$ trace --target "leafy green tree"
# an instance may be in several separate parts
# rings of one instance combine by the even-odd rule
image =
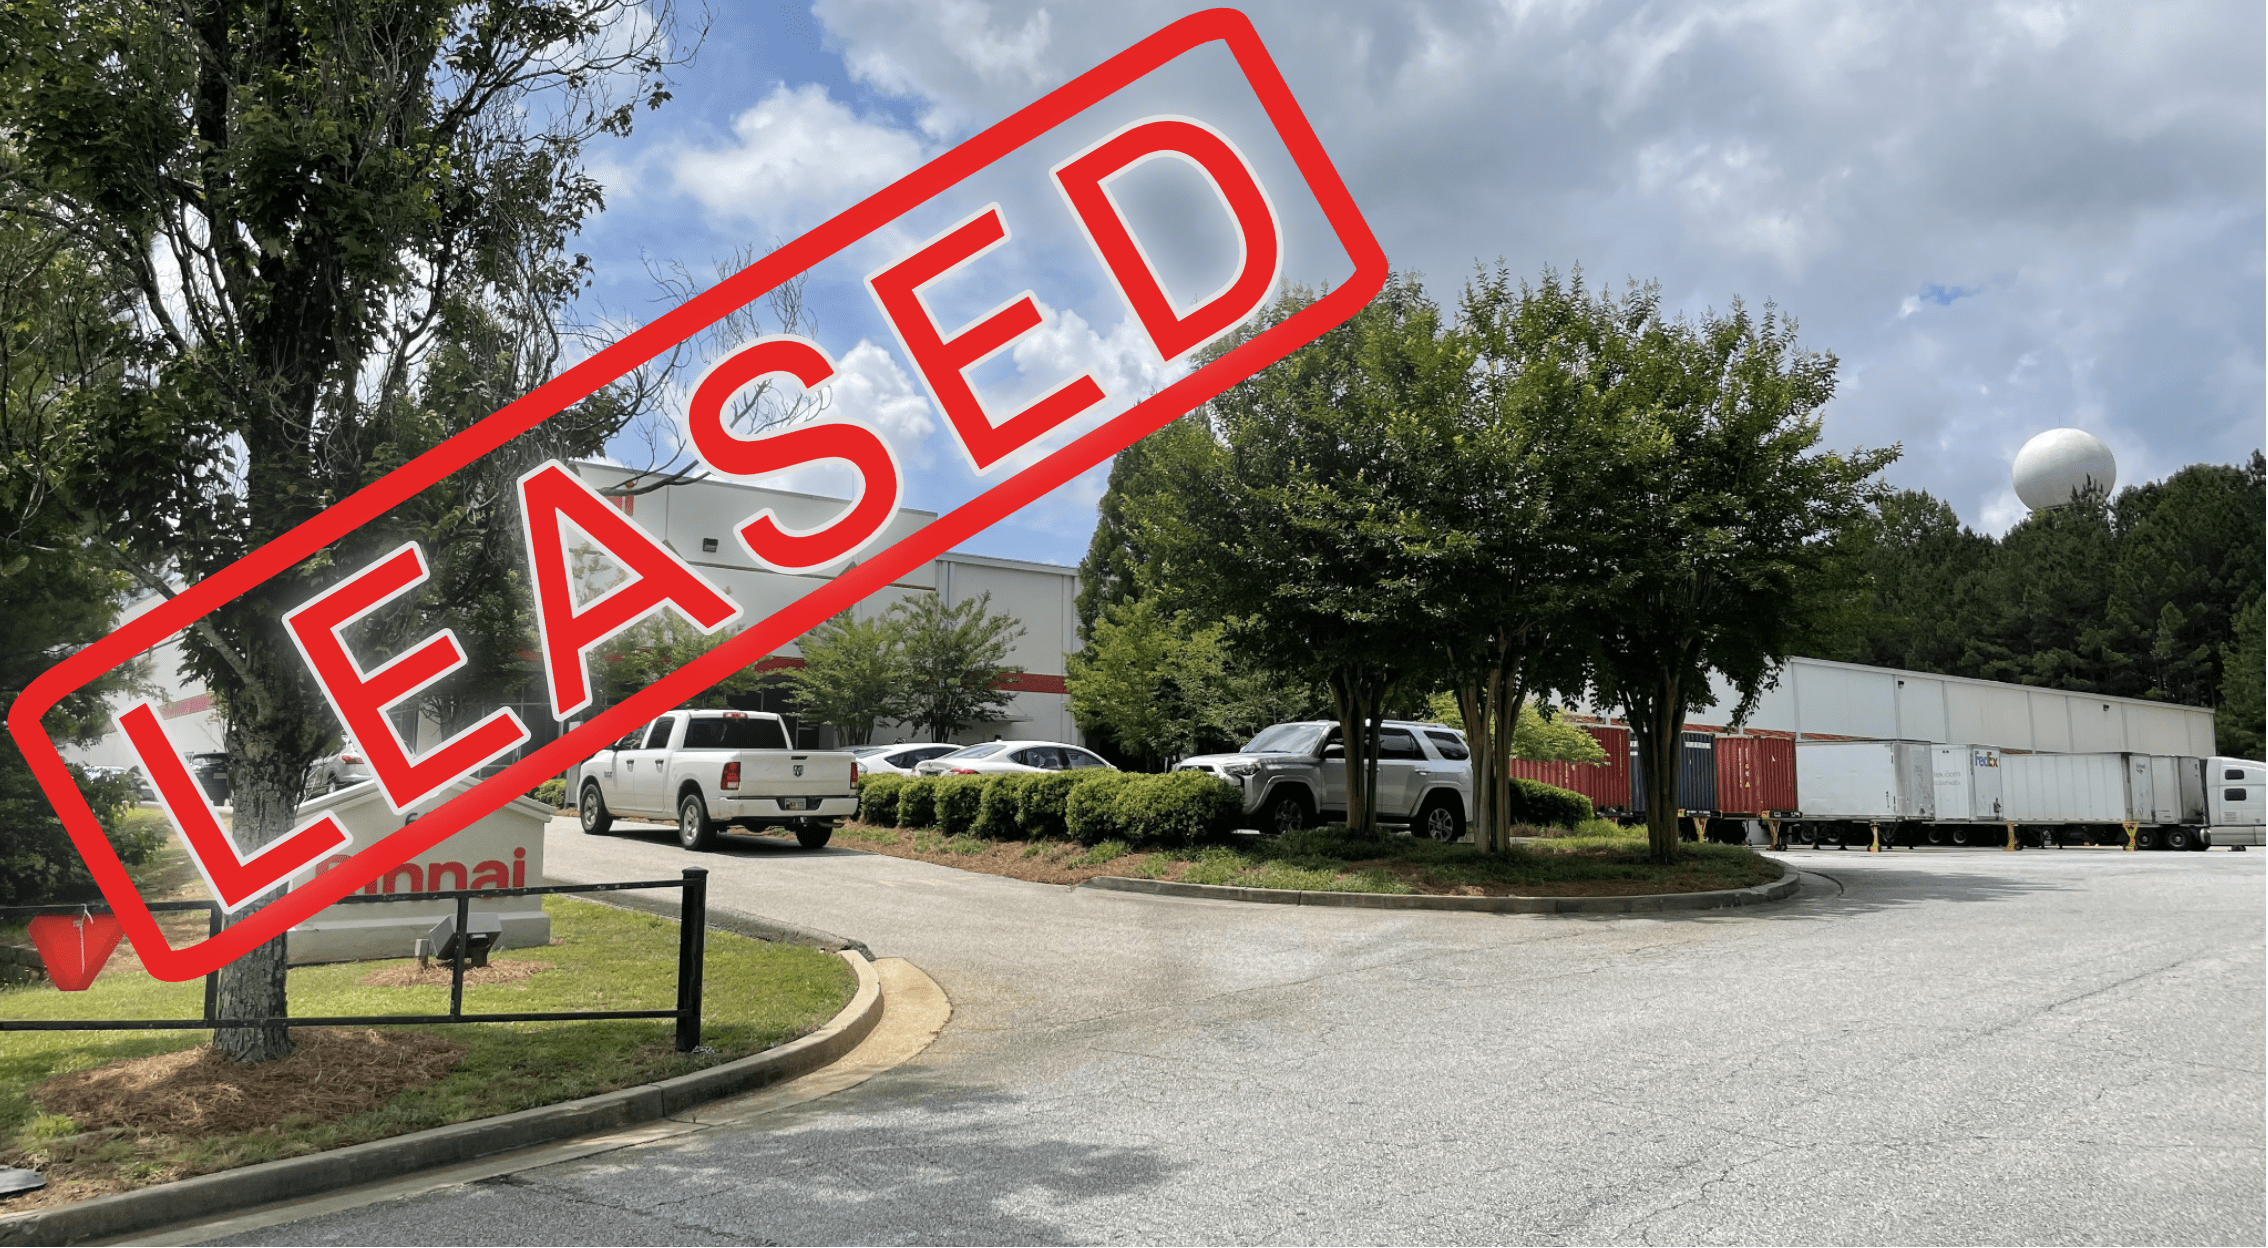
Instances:
[[[907,720],[914,712],[909,666],[905,652],[903,616],[881,615],[861,621],[848,612],[821,623],[799,640],[805,666],[785,672],[784,680],[795,690],[798,707],[804,715],[834,726],[846,746],[870,743],[877,720]]]
[[[1397,686],[1431,660],[1411,639],[1428,635],[1424,571],[1414,562],[1427,522],[1414,504],[1441,466],[1413,448],[1399,415],[1462,395],[1462,370],[1444,365],[1455,345],[1443,341],[1440,313],[1415,280],[1395,277],[1362,313],[1215,399],[1207,413],[1213,437],[1178,465],[1184,514],[1176,527],[1149,530],[1167,543],[1159,563],[1183,600],[1227,624],[1229,642],[1261,665],[1327,686],[1345,742],[1349,824],[1360,833],[1376,831],[1377,727]],[[1293,291],[1264,312],[1247,334],[1280,321],[1313,299],[1306,291]]]
[[[1080,589],[1075,597],[1081,640],[1091,640],[1096,623],[1110,606],[1132,603],[1157,587],[1160,555],[1154,536],[1181,528],[1181,497],[1176,484],[1187,476],[1180,466],[1210,454],[1209,433],[1199,417],[1178,419],[1117,453],[1098,510],[1097,526],[1079,570]]]
[[[1822,658],[1951,674],[1957,672],[1972,642],[1983,630],[1983,600],[1997,546],[1994,539],[1963,526],[1951,506],[1921,490],[1885,493],[1866,520],[1845,530],[1844,539],[1866,579],[1834,639],[1820,648]]]
[[[2105,612],[2112,642],[2131,665],[2131,674],[2115,692],[2194,705],[2212,705],[2223,687],[2223,652],[2234,636],[2234,617],[2263,590],[2263,562],[2268,556],[2262,457],[2257,451],[2247,467],[2194,464],[2158,482],[2121,492],[2114,507],[2118,553],[2110,574]]]
[[[1578,726],[1556,717],[1547,719],[1532,700],[1519,707],[1517,724],[1511,739],[1510,758],[1531,761],[1557,761],[1597,764],[1606,762],[1606,754],[1596,738]],[[1429,700],[1427,711],[1430,718],[1462,731],[1466,728],[1458,695],[1445,691],[1436,694]]]
[[[1120,753],[1139,759],[1145,770],[1157,770],[1170,758],[1191,752],[1196,734],[1196,714],[1186,694],[1204,678],[1192,669],[1218,666],[1218,630],[1209,630],[1208,645],[1200,645],[1160,612],[1153,600],[1118,603],[1106,608],[1091,630],[1089,647],[1067,659],[1067,685],[1070,709],[1081,731],[1091,737],[1106,737]]]
[[[637,623],[609,643],[604,654],[593,657],[601,678],[599,686],[608,704],[616,703],[730,641],[733,634],[727,629],[706,636],[686,620],[674,614],[660,614]],[[704,709],[727,709],[731,698],[754,691],[762,678],[753,667],[746,667],[701,692],[683,705]]]
[[[1507,848],[1516,816],[1508,761],[1535,716],[1528,703],[1536,694],[1581,690],[1600,545],[1618,518],[1604,467],[1616,459],[1619,428],[1606,401],[1617,356],[1610,348],[1612,326],[1599,318],[1578,271],[1566,280],[1547,270],[1535,284],[1514,281],[1502,265],[1477,275],[1464,291],[1458,332],[1466,347],[1448,362],[1470,359],[1471,387],[1462,400],[1412,409],[1401,429],[1437,466],[1423,500],[1431,531],[1421,546],[1442,676],[1451,684],[1475,757],[1474,841],[1484,851]]]
[[[600,201],[600,186],[578,167],[586,140],[628,130],[635,102],[659,103],[671,24],[667,11],[622,0],[371,3],[124,0],[97,6],[26,0],[0,10],[0,131],[12,141],[0,180],[6,211],[68,228],[74,249],[126,281],[147,353],[106,398],[91,448],[108,470],[79,513],[98,549],[153,593],[204,577],[296,526],[429,438],[401,418],[435,345],[479,315],[522,326],[543,322],[583,280],[583,263],[564,243]],[[193,668],[225,708],[238,840],[249,851],[292,827],[304,766],[336,734],[330,713],[279,626],[282,613],[331,583],[389,535],[380,529],[273,579],[198,622],[186,641]],[[285,1015],[283,944],[278,939],[224,970],[219,1008],[227,1018]],[[223,1029],[216,1043],[238,1059],[271,1060],[290,1051],[281,1027]]]
[[[1981,624],[1955,668],[1961,675],[2089,692],[2112,693],[2131,686],[2132,658],[2121,651],[2106,618],[2112,570],[2117,563],[2117,543],[2109,501],[2099,489],[2090,489],[2065,505],[2032,513],[2004,534],[1992,559]]]
[[[1745,718],[1778,664],[1816,637],[1854,587],[1856,575],[1835,538],[1864,515],[1872,479],[1897,451],[1822,451],[1820,409],[1834,393],[1835,359],[1796,347],[1794,326],[1769,310],[1760,320],[1736,302],[1730,314],[1708,314],[1696,322],[1664,320],[1654,287],[1594,301],[1604,347],[1613,354],[1612,401],[1623,423],[1621,452],[1612,466],[1624,521],[1597,553],[1601,582],[1592,673],[1602,704],[1623,706],[1645,765],[1651,855],[1659,862],[1675,859],[1679,740],[1687,712],[1708,704],[1710,671],[1721,673],[1741,695],[1733,718]]]
[[[996,719],[1013,702],[1014,692],[1001,687],[1001,679],[1024,669],[1006,661],[1015,641],[1025,633],[1024,628],[1006,613],[990,612],[990,592],[947,606],[936,593],[917,595],[892,607],[889,614],[899,635],[906,682],[905,721],[922,726],[932,740],[945,741],[972,724]]]
[[[2268,739],[2268,712],[2264,712],[2264,699],[2268,693],[2268,664],[2264,664],[2263,596],[2256,594],[2250,603],[2237,613],[2231,641],[2223,647],[2223,681],[2220,704],[2216,712],[2216,732],[2219,748],[2224,755],[2263,760],[2264,739]]]

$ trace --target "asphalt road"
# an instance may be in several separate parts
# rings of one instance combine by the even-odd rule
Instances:
[[[1027,884],[878,856],[738,838],[708,857],[682,854],[661,828],[646,836],[586,838],[556,821],[546,851],[555,879],[645,878],[708,865],[713,905],[836,931],[917,963],[952,995],[955,1018],[926,1053],[854,1089],[732,1132],[640,1148],[275,1227],[258,1243],[1599,1242],[1677,1243],[2264,1243],[2264,880],[2268,853],[2126,854],[2111,850],[1814,852],[1786,855],[1809,874],[1797,899],[1751,910],[1640,918],[1405,913],[1189,901]]]

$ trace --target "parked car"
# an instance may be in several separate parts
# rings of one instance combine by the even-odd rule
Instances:
[[[184,755],[189,770],[214,806],[229,805],[232,791],[228,757],[225,752],[191,752]]]
[[[913,774],[916,764],[957,751],[963,747],[938,743],[900,743],[891,745],[853,747],[849,752],[856,758],[860,775],[897,774]]]
[[[1088,750],[1063,743],[1040,741],[996,741],[970,746],[918,764],[914,770],[921,775],[990,774],[1057,771],[1094,768],[1116,770],[1110,763]]]
[[[133,788],[138,801],[156,801],[155,789],[137,766],[123,768],[110,766],[91,766],[82,768],[89,779],[98,781],[118,777],[124,778]]]
[[[1319,818],[1346,817],[1345,753],[1338,724],[1329,721],[1277,724],[1261,732],[1236,753],[1185,758],[1176,769],[1205,771],[1238,785],[1245,794],[1245,808],[1263,832],[1281,832],[1308,826]],[[1472,794],[1471,754],[1462,734],[1441,724],[1386,720],[1381,726],[1377,809],[1381,822],[1408,823],[1415,834],[1450,842],[1463,837]]]
[[[375,780],[375,772],[357,746],[350,739],[340,751],[319,758],[309,766],[306,777],[305,792],[310,795],[334,792],[352,785]]]
[[[856,812],[856,766],[848,752],[792,748],[782,717],[771,713],[681,709],[629,734],[569,771],[565,791],[575,795],[583,831],[594,835],[608,832],[617,814],[677,820],[680,845],[695,851],[711,849],[723,824],[754,830],[779,826],[791,830],[804,849],[826,846],[836,820]]]

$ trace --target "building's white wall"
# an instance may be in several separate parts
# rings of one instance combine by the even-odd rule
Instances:
[[[871,618],[918,594],[942,593],[949,606],[989,592],[991,611],[1007,613],[1025,627],[1009,658],[1027,673],[1003,721],[973,726],[961,735],[968,741],[1025,737],[1081,743],[1062,691],[1067,654],[1076,650],[1076,568],[955,553],[919,565],[851,609],[858,618]],[[626,514],[716,584],[744,609],[737,629],[785,608],[844,570],[848,562],[808,573],[785,574],[759,567],[735,537],[736,530],[767,508],[788,528],[805,529],[827,523],[848,506],[847,502],[753,486],[715,477],[662,488],[629,501]],[[177,637],[152,651],[152,675],[165,729],[179,750],[197,752],[222,749],[223,724],[206,704],[202,684],[181,672],[181,646]],[[90,748],[67,750],[66,757],[90,765],[130,766],[137,761],[123,734],[114,731]],[[879,551],[937,519],[933,512],[902,508],[867,553]],[[601,490],[619,485],[635,475],[619,466],[576,464],[583,481]],[[877,742],[913,740],[911,727],[885,724],[877,730]],[[153,595],[130,606],[123,617],[131,619],[162,601]],[[429,723],[419,732],[421,749],[436,743],[440,733]],[[800,658],[800,649],[791,641],[774,650],[781,657]],[[523,718],[544,714],[547,707],[523,705]]]

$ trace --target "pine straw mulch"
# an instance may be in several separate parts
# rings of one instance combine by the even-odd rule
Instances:
[[[172,1135],[241,1134],[291,1120],[312,1126],[378,1107],[407,1089],[429,1085],[455,1069],[467,1053],[464,1044],[424,1031],[301,1027],[293,1030],[294,1052],[277,1062],[239,1063],[209,1045],[53,1076],[33,1091],[33,1100],[48,1112],[70,1116],[84,1132],[110,1129]]]
[[[207,1045],[51,1077],[32,1091],[32,1098],[45,1112],[67,1115],[83,1129],[78,1134],[42,1142],[27,1154],[0,1158],[0,1164],[34,1167],[48,1179],[47,1188],[6,1200],[0,1214],[15,1214],[191,1177],[241,1162],[221,1159],[200,1163],[186,1141],[248,1134],[279,1125],[319,1125],[377,1108],[404,1091],[433,1084],[454,1070],[466,1056],[466,1046],[424,1031],[294,1028],[294,1053],[278,1062],[241,1065]]]

